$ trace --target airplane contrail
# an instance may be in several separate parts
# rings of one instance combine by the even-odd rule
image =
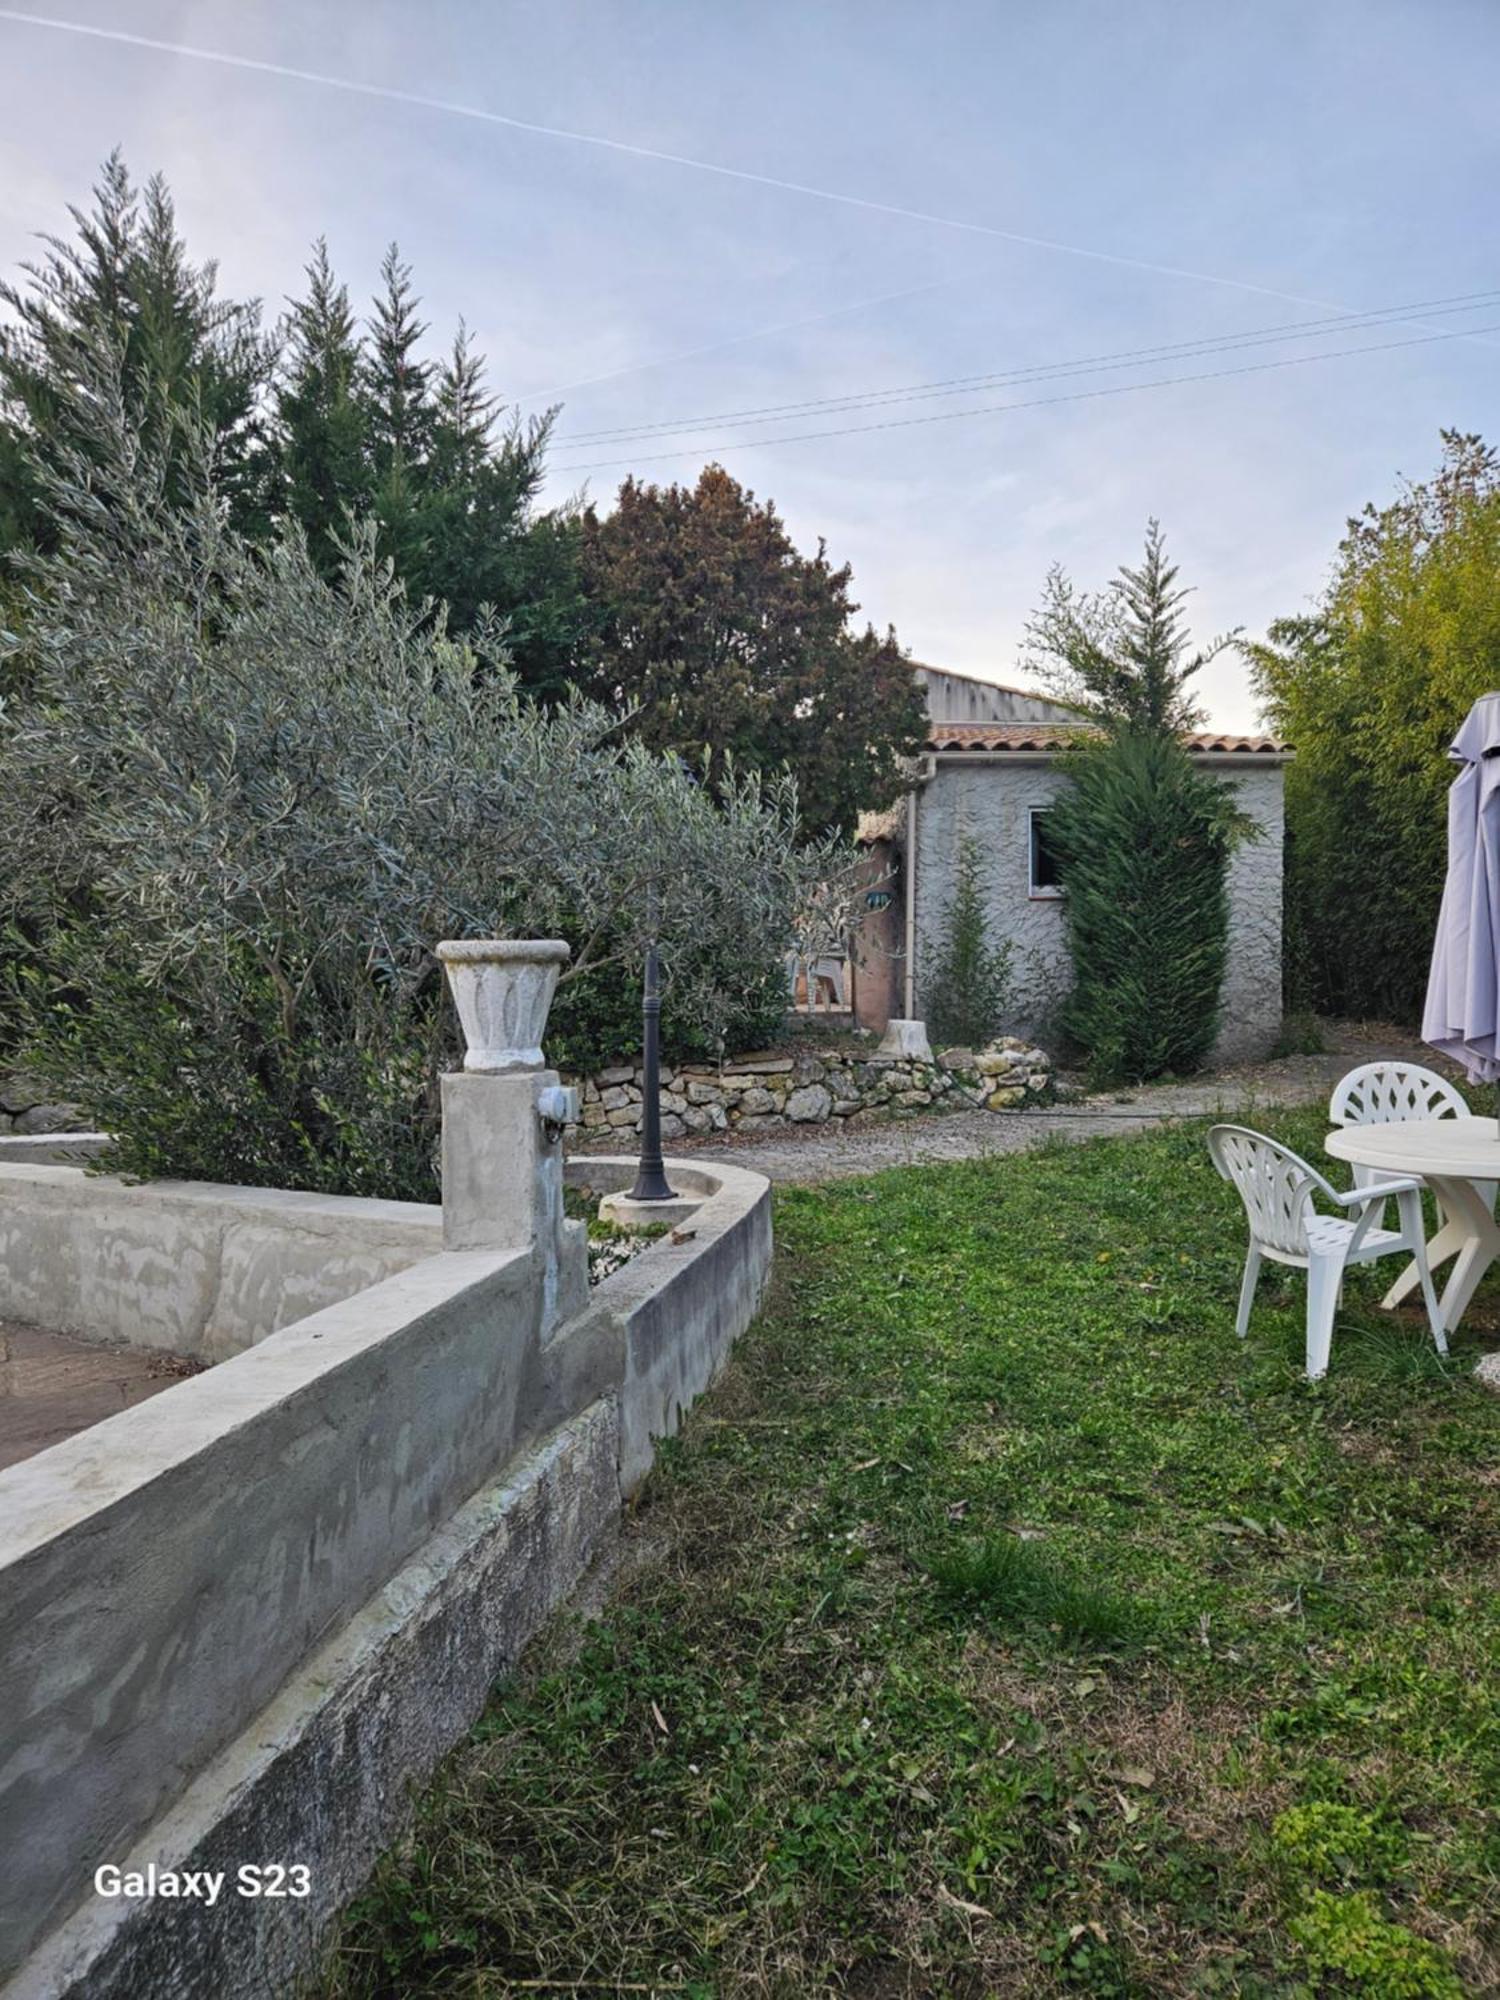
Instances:
[[[441,113],[543,138],[577,144],[859,210],[1128,269],[1326,309],[1339,309],[1337,302],[1307,297],[1246,280],[1191,269],[1016,231],[980,221],[937,214],[604,136],[545,125],[453,100],[255,58],[19,10],[0,8],[0,20],[326,88],[349,94]]]

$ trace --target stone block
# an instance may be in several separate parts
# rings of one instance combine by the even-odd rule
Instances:
[[[792,1057],[767,1057],[751,1059],[725,1066],[725,1075],[763,1076],[790,1074],[794,1066]]]
[[[618,1128],[634,1128],[638,1125],[640,1114],[639,1106],[631,1105],[620,1105],[608,1110],[606,1114],[609,1125]]]
[[[889,1022],[878,1048],[878,1053],[891,1056],[914,1058],[929,1062],[933,1059],[925,1023],[919,1020],[896,1018]]]
[[[47,1095],[45,1087],[17,1076],[0,1076],[0,1107],[14,1116],[46,1101]]]
[[[829,1115],[832,1101],[829,1091],[820,1083],[812,1083],[792,1091],[785,1101],[785,1116],[794,1123],[825,1121]]]
[[[994,1111],[1012,1109],[1023,1103],[1026,1095],[1024,1087],[1010,1087],[993,1090],[985,1100],[987,1108]]]
[[[893,1101],[897,1106],[906,1109],[913,1109],[932,1104],[932,1093],[919,1089],[911,1089],[894,1094]]]
[[[742,1123],[749,1117],[763,1116],[775,1112],[776,1102],[770,1092],[761,1085],[755,1085],[744,1090],[738,1099]]]
[[[13,1130],[20,1135],[51,1133],[83,1128],[83,1115],[77,1106],[65,1103],[35,1103],[15,1117]]]
[[[1022,1066],[1019,1053],[995,1049],[982,1051],[975,1059],[975,1067],[980,1074],[988,1076],[998,1075],[1020,1070]]]
[[[687,1102],[696,1106],[723,1103],[723,1092],[717,1084],[694,1079],[687,1082],[686,1093]]]
[[[598,1074],[597,1081],[602,1086],[616,1085],[634,1081],[636,1073],[631,1065],[618,1065],[601,1070]]]
[[[627,1104],[630,1100],[628,1092],[623,1085],[615,1084],[602,1090],[600,1100],[607,1111],[613,1111]]]

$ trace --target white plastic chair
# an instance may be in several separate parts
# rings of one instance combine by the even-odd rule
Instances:
[[[1458,1090],[1435,1072],[1417,1064],[1393,1060],[1365,1064],[1348,1073],[1335,1088],[1329,1106],[1330,1121],[1337,1127],[1471,1117],[1470,1109]],[[1355,1164],[1352,1173],[1356,1186],[1367,1186],[1380,1177],[1380,1169]],[[1497,1183],[1483,1182],[1474,1184],[1493,1214],[1496,1206]]]
[[[1448,1349],[1427,1260],[1418,1180],[1385,1178],[1342,1195],[1304,1159],[1271,1138],[1240,1126],[1216,1125],[1207,1137],[1217,1171],[1239,1192],[1249,1220],[1250,1242],[1236,1320],[1236,1332],[1244,1339],[1263,1259],[1308,1270],[1306,1372],[1309,1379],[1319,1379],[1327,1370],[1335,1316],[1347,1267],[1401,1252],[1411,1257],[1416,1266],[1434,1340],[1440,1354]],[[1375,1225],[1386,1200],[1395,1198],[1401,1226],[1396,1232]],[[1313,1205],[1314,1190],[1346,1214],[1326,1217]]]

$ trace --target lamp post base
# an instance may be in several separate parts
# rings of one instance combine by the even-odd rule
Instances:
[[[607,1195],[599,1203],[600,1218],[624,1228],[675,1225],[691,1220],[702,1203],[703,1197],[672,1194],[666,1198],[641,1199],[633,1192]]]

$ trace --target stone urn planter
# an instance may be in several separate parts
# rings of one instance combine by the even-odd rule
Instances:
[[[466,1040],[465,1071],[492,1073],[545,1068],[542,1040],[560,971],[570,956],[570,946],[562,940],[481,940],[443,941],[436,946],[436,955],[444,966]]]

